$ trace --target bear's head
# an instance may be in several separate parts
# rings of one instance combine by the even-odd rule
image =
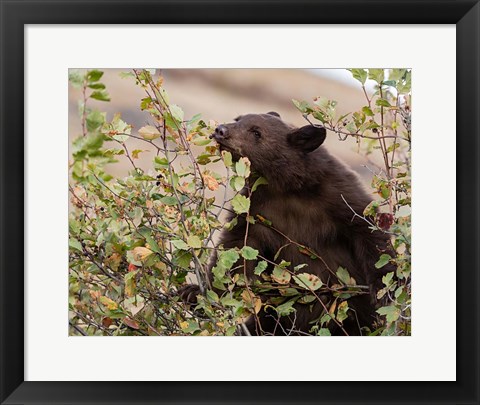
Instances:
[[[270,112],[266,114],[248,114],[237,117],[233,123],[219,125],[211,136],[220,145],[220,149],[231,152],[235,161],[242,157],[247,157],[250,161],[254,170],[266,177],[268,181],[276,183],[280,186],[290,181],[298,182],[300,177],[305,175],[305,166],[309,154],[318,148],[324,141],[326,137],[326,128],[309,125],[296,128],[284,122],[276,112]]]

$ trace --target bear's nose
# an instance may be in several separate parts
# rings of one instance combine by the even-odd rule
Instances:
[[[210,136],[210,138],[219,139],[223,139],[228,137],[228,130],[226,126],[224,125],[220,125],[215,129],[215,133]]]

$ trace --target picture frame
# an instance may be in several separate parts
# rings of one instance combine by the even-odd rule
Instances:
[[[1,43],[1,132],[0,136],[1,170],[0,192],[1,255],[0,259],[1,291],[1,357],[0,400],[1,404],[60,403],[233,403],[286,403],[363,404],[386,403],[395,391],[395,404],[479,404],[479,258],[477,252],[479,240],[479,197],[480,73],[480,5],[477,0],[457,1],[379,1],[367,2],[348,0],[341,2],[299,0],[261,2],[235,0],[223,3],[199,0],[162,1],[104,0],[93,3],[88,1],[18,1],[0,0],[2,34]],[[453,382],[216,382],[57,382],[25,381],[24,322],[24,228],[27,220],[24,211],[24,147],[24,28],[27,24],[181,24],[456,24],[457,58],[457,140],[457,180],[457,380]]]

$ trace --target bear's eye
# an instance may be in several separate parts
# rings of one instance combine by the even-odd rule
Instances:
[[[261,134],[258,129],[252,128],[254,129],[251,129],[252,134],[258,139],[261,138]]]

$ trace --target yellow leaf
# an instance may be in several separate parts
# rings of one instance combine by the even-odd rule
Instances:
[[[256,296],[251,292],[249,293],[246,289],[242,292],[241,296],[245,302],[252,305],[255,312],[256,315],[260,310],[262,306],[262,302],[261,299]],[[253,306],[252,304],[253,301]]]
[[[209,174],[205,174],[204,172],[203,177],[203,179],[205,183],[205,184],[209,190],[214,191],[218,189],[219,185],[218,181],[212,176]]]
[[[255,314],[258,314],[261,309],[262,305],[262,303],[261,299],[257,298],[254,299],[255,303],[254,306]]]
[[[334,315],[337,305],[337,300],[336,298],[329,310],[329,314],[332,316]]]
[[[117,271],[119,266],[120,265],[122,260],[122,256],[118,253],[113,253],[112,255],[108,257],[105,261],[108,266],[112,268],[112,270],[113,270]]]
[[[182,328],[183,330],[188,328],[189,324],[187,321],[184,321],[180,323],[181,330]]]
[[[118,308],[118,304],[109,298],[105,296],[101,296],[99,299],[102,304],[106,306],[109,310],[115,310]]]
[[[139,154],[143,152],[148,152],[148,150],[142,150],[136,149],[131,152],[132,158],[133,159],[139,159]]]
[[[241,296],[246,303],[250,303],[252,302],[253,294],[246,289],[241,293]]]
[[[89,292],[90,296],[94,299],[98,299],[101,295],[101,292],[97,290],[89,290]]]
[[[153,251],[145,247],[135,247],[133,250],[133,254],[134,260],[139,261],[145,261],[152,253],[153,255]]]
[[[125,294],[129,297],[133,296],[135,294],[136,290],[136,282],[135,278],[136,270],[135,273],[129,272],[125,277]]]
[[[156,139],[160,136],[160,132],[154,127],[150,125],[148,125],[139,129],[138,132],[142,138],[148,140],[152,140]]]

